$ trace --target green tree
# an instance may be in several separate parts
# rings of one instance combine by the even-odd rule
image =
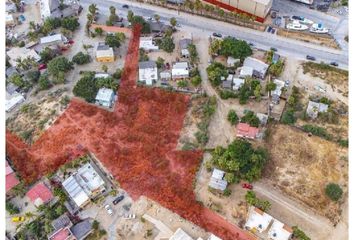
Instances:
[[[78,97],[80,97],[84,99],[88,102],[93,102],[95,99],[98,89],[96,85],[96,81],[94,78],[94,74],[86,74],[78,81],[73,90],[74,95]]]
[[[89,13],[93,16],[95,16],[97,12],[98,9],[96,4],[90,4],[88,10],[89,8]]]
[[[280,60],[279,61],[275,63],[270,65],[269,70],[268,70],[270,74],[277,77],[280,76],[284,68],[284,62]]]
[[[131,23],[133,20],[134,14],[132,10],[129,10],[127,16],[127,20]]]
[[[212,64],[207,67],[207,70],[208,78],[212,85],[215,87],[221,84],[221,78],[224,77],[226,78],[228,74],[228,73],[225,66],[218,62],[213,62]]]
[[[90,55],[86,54],[83,53],[83,52],[79,52],[73,56],[72,61],[73,62],[79,65],[82,65],[90,62]]]
[[[20,212],[19,208],[9,201],[6,201],[6,210],[10,215],[19,214]]]
[[[41,59],[44,62],[42,63],[47,63],[55,57],[56,55],[54,50],[48,47],[47,47],[42,51],[41,51],[39,55],[40,55]]]
[[[102,65],[101,69],[106,73],[108,71],[108,67],[106,65]]]
[[[239,119],[236,112],[234,110],[230,110],[228,113],[227,118],[229,122],[233,125],[236,125],[237,124]]]
[[[191,82],[194,87],[196,87],[200,85],[202,81],[201,77],[199,76],[201,75],[195,75],[197,76],[193,76],[191,79]]]
[[[62,56],[59,56],[49,61],[47,68],[49,74],[55,78],[57,78],[57,81],[61,82],[62,80],[63,74],[73,69],[73,63],[71,62],[66,58]]]
[[[176,27],[177,23],[177,22],[176,18],[172,17],[170,20],[170,24],[172,27]]]
[[[301,229],[300,230],[298,226],[293,226],[292,228],[293,232],[293,236],[298,240],[311,240],[311,238],[309,238]]]
[[[256,197],[256,195],[254,191],[247,191],[245,198],[246,202],[250,205],[252,205],[260,209],[265,212],[266,212],[271,209],[271,204],[270,202],[266,200],[262,200]]]
[[[274,82],[268,82],[266,86],[266,91],[270,92],[275,90],[277,86]]]
[[[193,62],[193,64],[196,63],[198,60],[198,53],[195,45],[193,44],[189,44],[188,46],[189,56],[192,64]]]
[[[287,112],[284,112],[281,118],[281,123],[292,125],[293,124],[296,122],[296,118],[293,111],[289,110],[285,111]]]
[[[28,71],[25,76],[25,78],[26,80],[31,82],[33,83],[37,83],[38,79],[39,79],[40,73],[38,70],[31,70],[33,71]]]
[[[224,179],[229,183],[234,183],[236,179],[235,176],[235,174],[233,173],[225,173]]]
[[[226,37],[222,42],[221,45],[220,54],[226,56],[226,57],[231,56],[235,58],[236,59],[240,59],[242,63],[244,59],[249,56],[252,55],[252,50],[247,42],[230,37]]]
[[[184,80],[181,80],[177,82],[177,86],[183,88],[188,86],[188,82]]]
[[[39,79],[38,84],[40,90],[46,90],[50,88],[50,83],[48,79],[48,75],[46,74],[42,74]]]
[[[106,77],[108,78],[97,78],[96,81],[97,88],[108,88],[114,90],[114,91],[117,90],[118,86],[118,80],[111,77]]]
[[[116,8],[114,6],[110,6],[109,8],[110,12],[110,15],[116,15]]]
[[[241,122],[245,123],[249,123],[252,127],[258,127],[260,123],[260,121],[256,115],[253,111],[247,111],[247,113],[241,118]]]
[[[149,24],[147,23],[143,17],[139,16],[133,16],[131,20],[131,22],[132,26],[136,26],[134,25],[138,24],[142,26],[142,30],[140,31],[144,34],[148,34],[151,33],[151,29]]]
[[[23,79],[19,74],[15,74],[11,76],[9,80],[12,83],[17,86],[21,88],[25,86],[26,84],[26,83]]]
[[[103,32],[103,29],[99,27],[98,27],[96,28],[95,29],[95,33],[99,35],[100,36],[102,36]]]
[[[158,14],[154,14],[154,18],[158,23],[160,20],[160,16]]]
[[[105,39],[105,43],[111,47],[113,47],[118,48],[121,44],[121,38],[120,36],[122,35],[114,34],[107,34]]]
[[[163,67],[164,65],[165,60],[163,58],[159,57],[158,58],[156,62],[157,68],[159,68],[159,69]]]
[[[218,39],[216,39],[212,41],[209,48],[209,53],[214,56],[217,56],[219,53],[222,45],[222,41]]]
[[[338,201],[342,196],[343,195],[343,191],[339,185],[334,183],[330,183],[326,185],[325,191],[326,195],[332,200],[334,201]]]
[[[46,35],[53,30],[60,27],[61,25],[61,20],[58,18],[46,18],[41,28],[41,32],[45,35]]]
[[[258,85],[257,85],[254,91],[254,96],[255,96],[257,101],[260,101],[261,99],[262,86],[260,84]]]
[[[175,45],[173,41],[173,38],[171,37],[164,37],[161,42],[159,46],[160,48],[168,53],[172,53],[175,47]]]
[[[112,75],[114,79],[120,79],[123,71],[122,69],[118,69],[112,74],[114,75]]]
[[[73,32],[74,31],[80,26],[80,24],[77,18],[71,17],[67,18],[64,18],[61,23],[61,26],[64,28],[69,30]]]

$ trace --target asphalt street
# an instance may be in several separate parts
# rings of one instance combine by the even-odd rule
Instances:
[[[209,36],[214,32],[222,33],[225,36],[229,35],[252,43],[259,49],[267,50],[271,47],[277,48],[279,53],[280,54],[286,57],[292,57],[298,59],[305,59],[306,55],[310,55],[315,56],[318,62],[322,61],[328,63],[335,60],[339,65],[339,67],[346,69],[348,68],[348,54],[347,49],[341,50],[337,50],[287,38],[238,26],[223,22],[197,16],[163,8],[133,1],[121,0],[105,0],[101,1],[97,4],[96,0],[81,0],[81,5],[86,8],[93,3],[98,5],[100,15],[109,15],[109,7],[113,5],[117,8],[117,13],[121,16],[126,16],[129,9],[131,10],[137,15],[140,15],[144,17],[151,17],[156,13],[160,15],[161,21],[168,23],[171,17],[175,17],[177,21],[184,29],[189,30],[194,34]],[[129,5],[128,9],[122,8],[123,3]],[[331,15],[328,19],[334,18]],[[343,28],[338,29],[343,32]]]

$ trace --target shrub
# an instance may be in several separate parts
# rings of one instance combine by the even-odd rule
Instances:
[[[228,121],[233,125],[236,125],[239,119],[236,112],[234,110],[230,110],[227,116]]]
[[[80,24],[77,18],[71,17],[66,17],[68,18],[64,18],[61,22],[61,25],[62,27],[71,31],[75,31],[80,25]]]
[[[6,201],[6,211],[9,212],[10,215],[19,214],[20,212],[19,208],[17,207],[12,203],[8,201]]]
[[[324,128],[308,124],[302,126],[303,130],[306,132],[312,133],[314,135],[318,136],[327,140],[331,140],[332,138],[332,137]]]
[[[293,231],[293,235],[296,239],[301,240],[311,240],[305,233],[296,226],[293,226],[292,229]]]
[[[334,183],[330,183],[326,185],[325,191],[326,195],[332,200],[334,201],[338,201],[342,196],[343,195],[343,191],[339,185]]]
[[[214,87],[219,86],[221,83],[221,78],[224,77],[226,78],[228,74],[228,73],[225,66],[220,63],[216,62],[213,63],[207,67],[207,71],[208,77],[209,80]]]
[[[256,197],[256,195],[254,191],[247,191],[245,198],[246,202],[250,205],[252,205],[260,209],[265,212],[271,209],[271,204],[270,202],[266,200],[262,200]]]
[[[233,173],[226,173],[224,179],[225,177],[225,180],[229,183],[234,183],[236,179],[235,176],[235,174]]]
[[[281,123],[291,125],[295,123],[296,122],[296,118],[293,111],[287,110],[289,111],[287,111],[282,115],[281,119]]]
[[[348,147],[349,144],[348,139],[340,139],[338,142],[339,145],[343,147]]]
[[[73,62],[79,65],[82,65],[90,62],[90,55],[88,54],[84,54],[83,52],[79,52],[73,56],[72,61]]]
[[[241,122],[245,123],[249,123],[252,127],[258,127],[260,123],[260,122],[259,118],[255,115],[253,111],[247,111],[247,113],[241,118]]]
[[[238,96],[239,95],[235,92],[228,90],[223,90],[219,92],[220,98],[225,100],[226,99],[233,98],[237,98]]]
[[[88,102],[93,102],[95,99],[98,89],[96,85],[96,81],[93,74],[87,74],[78,81],[73,90],[74,95],[85,99]]]
[[[202,81],[201,77],[198,75],[193,77],[192,76],[191,81],[192,85],[196,87],[200,85]]]
[[[177,86],[183,88],[188,86],[188,82],[184,80],[181,80],[177,82]]]
[[[223,192],[223,195],[226,196],[230,196],[232,192],[230,189],[226,188]]]
[[[50,83],[48,79],[48,75],[46,74],[42,74],[39,79],[38,85],[40,90],[46,90],[50,88]]]

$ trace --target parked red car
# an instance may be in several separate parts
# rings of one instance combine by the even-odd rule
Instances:
[[[45,64],[40,64],[38,67],[39,72],[40,71],[43,70],[47,68],[47,65]]]
[[[74,45],[74,40],[69,40],[68,43],[72,45],[73,43]]]
[[[242,186],[242,188],[244,188],[252,190],[253,189],[253,185],[248,183],[243,183]]]

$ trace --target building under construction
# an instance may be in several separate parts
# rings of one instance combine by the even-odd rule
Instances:
[[[253,16],[257,19],[256,20],[263,23],[270,10],[272,6],[273,0],[202,0],[213,5],[219,6],[221,8],[225,9],[229,11],[241,13],[245,13],[248,15]]]

